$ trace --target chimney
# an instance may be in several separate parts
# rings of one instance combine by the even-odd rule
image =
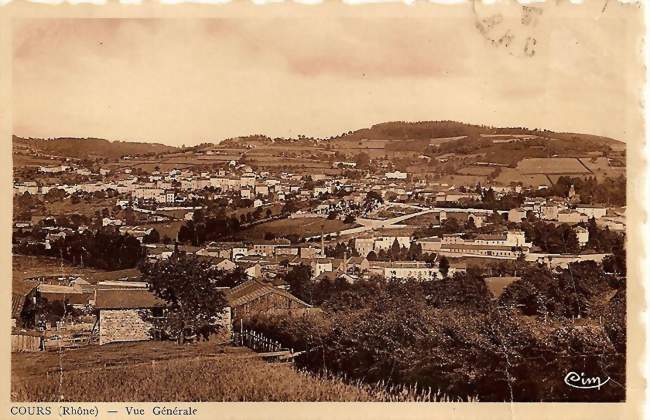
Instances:
[[[321,224],[321,257],[325,257],[324,242],[324,234],[323,232],[324,226],[325,225]]]

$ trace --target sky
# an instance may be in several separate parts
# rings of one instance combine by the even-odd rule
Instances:
[[[627,142],[641,135],[640,9],[611,2],[603,14],[600,4],[594,9],[546,9],[525,18],[521,9],[510,9],[495,20],[493,11],[461,6],[454,13],[405,18],[318,16],[287,18],[155,19],[22,19],[13,21],[12,109],[15,135],[35,137],[88,137],[189,145],[249,134],[289,137],[300,135],[325,137],[387,121],[453,120],[498,126],[520,126],[603,135]]]

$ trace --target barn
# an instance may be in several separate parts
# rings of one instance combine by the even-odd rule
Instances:
[[[151,331],[152,325],[149,317],[162,316],[163,301],[158,298],[145,288],[108,288],[96,290],[95,306],[98,311],[99,341],[100,345],[116,342],[143,341],[152,339]]]
[[[296,315],[300,315],[310,311],[313,307],[285,290],[266,283],[256,279],[251,279],[227,291],[225,295],[230,307],[233,321],[237,322],[242,319],[261,313],[284,313]]]

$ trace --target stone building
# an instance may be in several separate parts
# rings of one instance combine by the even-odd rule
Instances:
[[[152,325],[149,317],[162,316],[163,301],[158,298],[145,288],[109,288],[96,290],[95,306],[99,314],[99,345],[115,342],[143,341],[152,339],[151,331]]]

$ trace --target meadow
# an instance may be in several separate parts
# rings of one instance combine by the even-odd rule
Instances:
[[[253,239],[263,239],[268,232],[277,236],[283,236],[293,234],[305,237],[319,235],[321,231],[325,234],[335,232],[353,227],[353,225],[343,223],[343,221],[337,219],[331,220],[321,217],[316,218],[281,219],[255,225],[243,232],[246,238]]]
[[[209,342],[182,346],[167,342],[147,342],[90,347],[72,351],[23,354],[14,354],[12,362],[12,386],[11,397],[13,401],[76,401],[80,402],[97,401],[107,402],[182,401],[406,401],[432,402],[453,400],[439,392],[416,392],[414,388],[389,386],[381,382],[375,384],[349,383],[343,379],[329,375],[319,376],[295,369],[289,363],[267,363],[257,354],[246,349],[214,344]]]

